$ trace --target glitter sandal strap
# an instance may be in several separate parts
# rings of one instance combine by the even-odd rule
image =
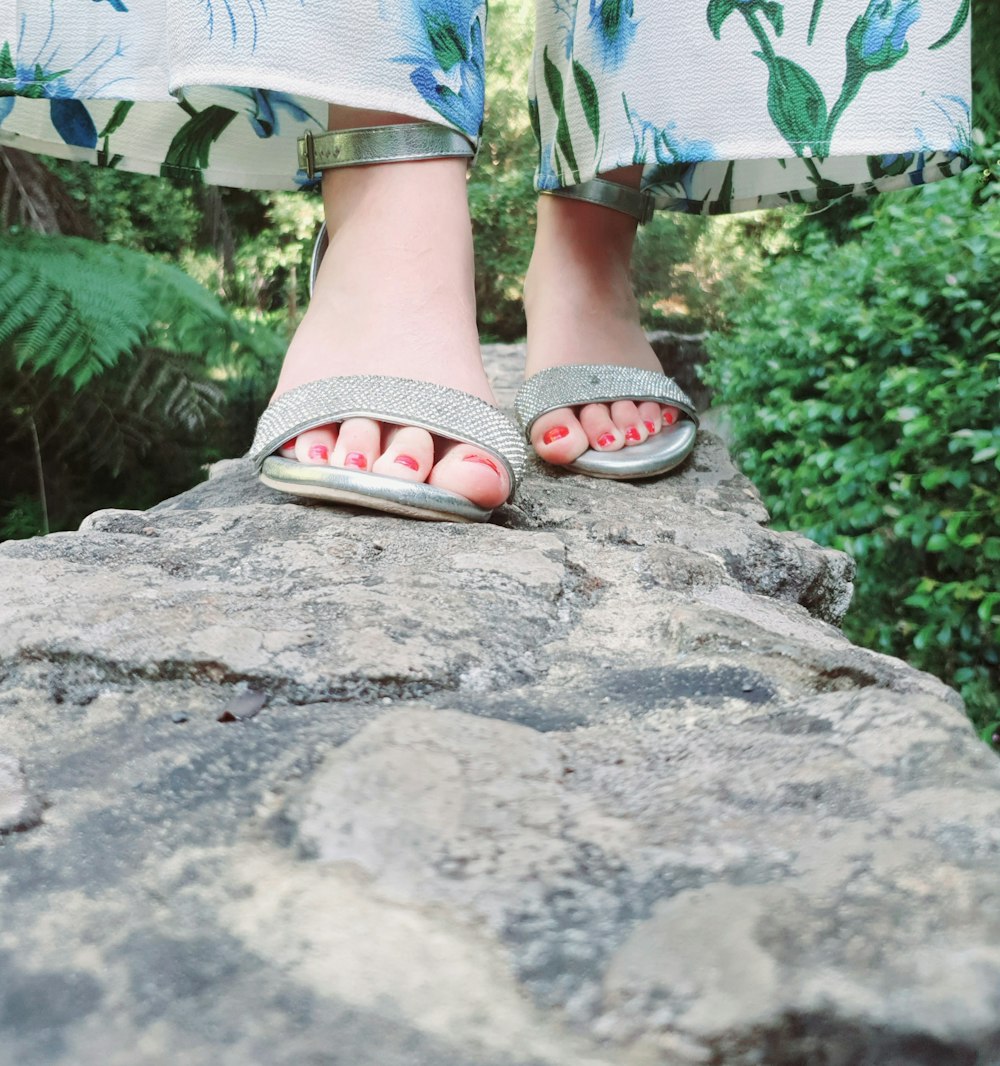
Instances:
[[[520,389],[515,400],[515,412],[526,437],[530,435],[531,426],[542,415],[556,409],[594,403],[611,403],[625,398],[636,402],[651,401],[679,408],[697,427],[698,415],[693,403],[673,379],[658,372],[611,365],[572,365],[553,367],[533,375]]]
[[[489,452],[501,461],[510,477],[511,498],[525,470],[526,448],[516,428],[508,417],[478,397],[452,388],[403,378],[377,375],[355,375],[323,379],[305,384],[282,394],[262,414],[249,455],[257,471],[261,470],[265,459],[293,437],[320,426],[358,417],[404,426],[412,426]]]

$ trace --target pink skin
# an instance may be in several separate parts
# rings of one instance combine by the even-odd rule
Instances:
[[[466,163],[446,159],[338,169],[325,172],[323,187],[331,244],[319,272],[314,298],[291,343],[275,394],[322,377],[365,372],[415,378],[460,389],[493,404],[494,400],[480,360],[476,330],[471,233],[466,198]],[[537,240],[524,292],[528,323],[528,374],[552,365],[605,362],[610,351],[621,365],[660,369],[640,327],[627,271],[635,228],[629,217],[591,204],[544,196],[539,201]],[[493,457],[411,427],[388,426],[363,418],[304,432],[280,450],[282,455],[315,464],[323,446],[333,466],[356,465],[359,454],[371,472],[422,481],[457,493],[484,507],[495,507],[510,494],[507,473]],[[656,403],[624,401],[549,412],[534,425],[531,439],[540,456],[550,463],[569,463],[604,437],[604,451],[639,442],[677,420],[677,412]],[[404,116],[331,107],[330,128],[346,128],[405,121]],[[638,182],[638,167],[611,175],[628,183]],[[408,344],[399,345],[398,322],[406,321]]]
[[[274,396],[318,378],[365,373],[418,379],[455,388],[495,404],[481,361],[476,325],[471,230],[466,197],[466,160],[437,159],[327,170],[323,180],[325,212],[332,241],[319,270],[313,299],[290,344]],[[456,493],[485,508],[493,508],[509,497],[509,476],[490,454],[476,452],[482,461],[465,462],[471,447],[439,438],[415,427],[399,427],[356,418],[302,433],[282,453],[307,463],[313,446],[325,446],[331,465],[359,469],[357,456],[362,456],[368,472],[425,482]],[[331,107],[329,127],[339,129],[407,121],[405,116]],[[400,322],[406,322],[406,344],[400,344]]]
[[[639,324],[638,305],[631,287],[630,262],[636,227],[634,218],[591,203],[544,195],[539,198],[535,245],[525,285],[525,306],[528,323],[528,376],[550,366],[609,362],[609,351],[618,365],[657,371],[662,369]],[[576,408],[561,408],[541,416],[532,427],[531,440],[540,457],[554,465],[571,463],[590,447],[606,451],[640,443],[677,419],[677,411],[654,402],[622,400],[611,404],[594,404]],[[641,167],[629,167],[601,176],[635,187],[641,178]],[[550,436],[557,426],[568,430],[564,435]]]

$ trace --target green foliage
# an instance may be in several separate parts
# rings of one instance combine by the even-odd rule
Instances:
[[[224,393],[213,377],[225,382],[232,378],[232,367],[246,351],[261,359],[277,354],[274,337],[236,321],[211,294],[176,267],[140,253],[75,238],[9,232],[0,248],[0,444],[21,461],[5,464],[0,475],[0,532],[5,536],[24,535],[72,525],[97,505],[146,506],[195,482],[207,449],[202,437],[218,419]]]
[[[1000,0],[973,0],[972,6],[973,46],[973,119],[976,126],[985,133],[988,144],[1000,140],[1000,63],[996,60],[1000,50]]]
[[[122,355],[150,342],[175,351],[202,351],[213,346],[228,331],[230,340],[236,340],[233,321],[217,301],[182,271],[155,258],[118,247],[70,237],[45,237],[29,233],[9,233],[0,245],[0,350],[11,350],[16,368],[34,371],[48,368],[56,378],[68,378],[78,390],[96,375],[115,366]]]
[[[488,54],[488,90],[482,146],[474,166],[470,169],[468,187],[476,255],[476,292],[480,332],[485,341],[513,341],[525,336],[525,323],[520,293],[530,258],[534,230],[535,198],[532,182],[536,158],[536,145],[524,101],[532,39],[532,13],[514,0],[494,0],[490,5],[490,32]]]
[[[747,475],[759,486],[779,527],[799,529],[822,543],[851,552],[860,566],[855,601],[844,628],[858,642],[907,659],[958,686],[980,725],[1000,717],[1000,288],[1000,185],[976,170],[905,196],[889,196],[852,223],[865,239],[838,244],[820,227],[807,234],[800,254],[775,258],[730,307],[729,328],[711,338],[711,379],[721,403],[728,405],[736,436],[735,450]],[[998,145],[984,159],[1000,160]]]

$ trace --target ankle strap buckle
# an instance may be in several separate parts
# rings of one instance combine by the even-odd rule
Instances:
[[[299,153],[299,165],[305,172],[307,178],[311,180],[318,176],[315,163],[315,144],[314,137],[311,131],[307,131],[299,143],[300,150]]]
[[[543,190],[546,194],[585,201],[626,214],[637,219],[640,225],[648,223],[655,213],[655,198],[647,192],[599,178],[595,178],[586,182],[553,190]]]
[[[297,142],[298,164],[310,180],[317,177],[322,170],[339,167],[451,157],[474,157],[474,146],[465,135],[448,127],[432,123],[414,122],[374,127],[362,127],[315,134],[308,130]]]

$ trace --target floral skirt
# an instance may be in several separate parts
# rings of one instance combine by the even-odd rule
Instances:
[[[698,213],[718,213],[874,192],[932,181],[963,169],[970,159],[970,30],[963,0],[815,0],[790,5],[777,0],[710,0],[690,4],[648,0],[536,0],[536,38],[527,102],[540,149],[535,183],[542,190],[574,184],[619,167],[644,164],[644,185],[659,207]],[[0,145],[140,172],[192,176],[218,185],[285,190],[310,183],[296,168],[295,142],[305,131],[326,129],[328,103],[391,111],[448,125],[479,141],[484,107],[486,4],[481,0],[4,0],[0,13]]]

